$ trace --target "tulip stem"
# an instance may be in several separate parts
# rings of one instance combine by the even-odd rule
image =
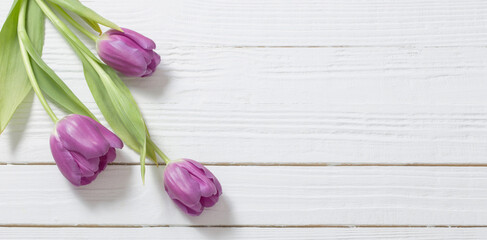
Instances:
[[[91,39],[96,42],[97,41],[99,37],[89,31],[76,21],[67,13],[62,8],[55,4],[53,4],[52,7],[65,19],[73,26],[77,29],[82,33]]]
[[[22,3],[19,15],[17,30],[18,34],[19,46],[21,54],[24,64],[28,78],[31,84],[33,89],[40,101],[47,113],[55,123],[59,120],[47,102],[37,82],[35,74],[33,71],[30,57],[23,43],[24,39],[28,39],[28,35],[25,27],[25,23],[27,6],[28,1],[24,0]]]
[[[50,8],[43,0],[35,0],[39,7],[47,17],[71,45],[88,56],[88,57],[97,61],[101,61],[97,59],[97,58],[84,44],[69,28]]]
[[[150,139],[149,140],[150,142],[149,143],[154,147],[157,154],[163,159],[166,164],[167,164],[171,161],[170,160],[167,156],[167,155],[163,153],[161,149]]]

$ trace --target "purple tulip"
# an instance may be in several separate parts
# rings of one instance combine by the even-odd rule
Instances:
[[[101,59],[108,65],[127,76],[140,77],[150,76],[156,69],[161,60],[160,56],[155,52],[153,51],[156,47],[155,43],[150,39],[136,32],[129,29],[122,28],[123,32],[112,29],[104,33],[97,42],[97,52]]]
[[[116,156],[115,148],[123,148],[123,143],[116,135],[99,123],[89,117],[73,114],[67,116],[59,121],[56,125],[55,129],[50,138],[50,143],[51,151],[59,169],[64,176],[74,185],[79,186],[88,184],[95,180],[98,174],[105,169],[108,163],[113,162]]]
[[[190,215],[197,216],[201,214],[205,207],[210,207],[216,204],[222,192],[222,188],[216,177],[205,167],[196,161],[189,159],[182,159],[177,161],[171,162],[166,166],[164,173],[164,182],[165,190],[173,201],[186,213]]]

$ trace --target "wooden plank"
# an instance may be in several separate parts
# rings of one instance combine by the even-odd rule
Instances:
[[[164,61],[156,76],[146,79],[125,79],[141,106],[155,140],[173,157],[188,157],[214,163],[324,163],[333,164],[364,163],[397,164],[423,163],[438,164],[486,164],[487,146],[487,107],[486,102],[487,48],[469,47],[455,48],[312,48],[160,48]],[[23,105],[4,134],[0,138],[0,162],[20,163],[41,162],[52,162],[47,143],[53,125],[36,100],[34,105],[27,103]],[[80,66],[61,41],[46,44],[46,59],[58,72],[90,108],[96,108],[84,81]],[[125,151],[117,161],[138,163],[138,157],[130,151]]]
[[[38,225],[129,225],[145,226],[178,225],[184,226],[197,225],[229,226],[252,225],[273,226],[298,225],[342,225],[346,226],[361,225],[381,225],[458,226],[487,225],[487,168],[483,167],[267,167],[245,166],[234,167],[214,166],[209,167],[223,184],[224,194],[220,202],[214,207],[209,209],[199,217],[188,217],[178,210],[164,192],[161,177],[162,168],[148,167],[147,183],[142,185],[138,166],[111,166],[91,185],[78,188],[71,186],[58,171],[55,165],[32,166],[0,166],[0,225]]]
[[[154,38],[159,45],[196,46],[397,46],[413,45],[434,46],[464,46],[469,45],[484,46],[487,41],[487,3],[482,0],[450,1],[438,0],[371,0],[367,1],[357,0],[316,0],[291,1],[269,0],[265,1],[255,0],[240,1],[236,0],[227,1],[217,0],[204,1],[190,0],[179,1],[169,0],[147,0],[138,5],[129,0],[119,0],[116,5],[109,1],[85,0],[84,3],[98,12],[122,26],[136,29]],[[0,0],[0,19],[4,19],[11,3],[9,0]]]
[[[300,239],[312,240],[341,239],[372,239],[376,240],[385,239],[425,239],[432,240],[436,239],[440,240],[475,239],[483,239],[487,233],[486,228],[203,228],[181,227],[153,227],[149,228],[0,228],[0,235],[6,239],[98,239],[102,238],[107,240],[112,239],[159,239],[161,238],[169,240],[176,239],[186,239],[190,238],[195,240],[212,239],[234,239],[238,240],[269,239],[289,240]]]

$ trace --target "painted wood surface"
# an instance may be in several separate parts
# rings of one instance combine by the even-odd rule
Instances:
[[[162,168],[149,167],[145,186],[141,183],[139,166],[110,166],[93,184],[77,188],[72,186],[59,174],[56,165],[0,166],[0,213],[0,225],[10,224],[29,225],[35,224],[48,225],[128,225],[147,226],[170,225],[252,226],[321,225],[379,225],[460,226],[487,225],[487,168],[483,167],[319,167],[213,166],[209,167],[223,184],[224,193],[220,202],[212,208],[207,209],[200,217],[187,217],[175,207],[164,191],[162,184]]]
[[[162,48],[161,53],[165,59],[159,73],[149,79],[126,79],[141,107],[153,137],[174,157],[191,157],[207,163],[324,163],[332,164],[363,163],[400,164],[422,163],[443,164],[486,164],[487,146],[487,104],[485,100],[487,67],[487,48],[464,47],[448,50],[441,48],[313,48],[258,49],[238,48]],[[13,163],[52,162],[50,152],[46,150],[48,138],[53,126],[40,104],[23,104],[0,140],[0,150],[6,154],[0,161]],[[63,57],[70,49],[62,47],[60,53],[49,43],[46,58],[52,66],[60,69],[59,73],[91,109],[96,109],[75,57],[66,63]],[[130,151],[123,151],[129,155],[116,161],[138,162],[138,157]]]
[[[7,239],[45,239],[49,240],[54,239],[98,239],[102,237],[107,240],[112,240],[155,239],[164,239],[168,240],[183,239],[188,239],[188,236],[195,240],[211,239],[262,240],[336,240],[353,239],[360,240],[364,239],[377,240],[388,240],[392,239],[401,240],[419,239],[440,240],[452,240],[465,239],[470,240],[479,239],[483,239],[487,233],[486,228],[203,228],[173,227],[154,227],[152,228],[0,228],[0,234]]]
[[[264,1],[256,0],[211,0],[207,1],[189,0],[143,0],[136,4],[130,0],[107,1],[85,0],[84,3],[120,25],[136,29],[144,33],[151,33],[159,45],[210,46],[366,46],[408,46],[412,45],[433,46],[484,46],[487,39],[487,3],[482,0],[368,0],[302,0],[268,0]],[[0,15],[4,17],[9,8],[9,1],[3,0]]]
[[[58,171],[48,150],[48,138],[53,126],[34,96],[30,96],[18,111],[8,129],[0,138],[0,239],[359,239],[485,239],[487,226],[487,82],[487,2],[483,0],[454,1],[450,0],[306,0],[302,1],[260,0],[180,0],[107,1],[81,0],[87,5],[122,26],[140,31],[156,41],[162,61],[157,73],[151,78],[141,79],[124,78],[141,107],[154,139],[174,158],[189,157],[208,164],[224,185],[224,195],[218,205],[196,218],[185,217],[169,200],[162,187],[162,167],[149,166],[146,185],[141,184],[137,156],[129,149],[120,150],[117,159],[92,185],[74,189]],[[79,62],[51,25],[47,23],[44,59],[95,113],[100,116],[85,84]],[[0,0],[0,22],[4,20],[10,8],[11,0]],[[94,51],[94,44],[84,39]]]

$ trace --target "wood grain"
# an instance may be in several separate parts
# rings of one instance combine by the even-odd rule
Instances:
[[[126,240],[139,239],[164,239],[168,240],[177,239],[186,239],[190,238],[195,240],[212,239],[225,239],[248,240],[258,239],[267,240],[275,239],[284,240],[293,240],[297,239],[308,240],[337,240],[344,239],[351,240],[355,239],[360,240],[364,239],[383,240],[389,239],[404,240],[408,239],[449,240],[466,239],[470,240],[479,239],[483,239],[487,233],[486,228],[202,228],[180,227],[153,227],[149,228],[0,228],[0,235],[6,239],[97,239],[103,236],[103,239],[109,240],[128,239]]]
[[[291,1],[269,0],[265,1],[253,0],[243,1],[233,0],[229,1],[215,0],[206,1],[188,0],[181,1],[163,0],[145,0],[135,7],[132,0],[118,0],[116,5],[109,1],[86,0],[82,2],[122,26],[135,29],[154,38],[159,45],[194,46],[407,46],[485,46],[487,41],[487,3],[482,0],[450,1],[438,0],[389,0],[385,1],[377,0],[364,1],[360,0]],[[10,7],[11,0],[0,0],[0,20],[4,19]]]
[[[220,202],[199,217],[185,217],[169,199],[163,189],[161,175],[162,168],[149,167],[146,185],[141,184],[139,166],[111,166],[90,185],[78,188],[71,186],[63,177],[55,166],[5,166],[0,166],[0,225],[10,224],[73,225],[98,225],[147,226],[174,225],[189,226],[193,225],[240,226],[250,225],[275,226],[298,225],[302,226],[315,225],[383,225],[458,226],[487,225],[487,168],[483,167],[251,167],[209,166],[223,184],[224,194]]]
[[[483,239],[487,233],[487,168],[478,166],[487,164],[487,114],[485,77],[487,73],[487,2],[483,0],[448,1],[442,0],[323,0],[286,1],[272,0],[219,0],[197,1],[143,0],[138,5],[129,0],[107,1],[82,0],[86,4],[122,26],[134,29],[156,40],[163,61],[155,75],[144,80],[124,78],[141,106],[155,140],[173,157],[191,157],[207,163],[226,165],[209,167],[224,184],[224,196],[218,205],[196,218],[185,217],[167,197],[161,185],[162,168],[149,167],[146,186],[141,185],[138,165],[111,166],[90,186],[73,188],[62,176],[53,164],[47,139],[53,126],[34,97],[29,97],[16,114],[8,129],[0,139],[0,239],[91,239],[101,237],[108,239],[164,238],[169,239]],[[46,29],[45,59],[92,110],[96,108],[84,82],[79,61],[49,23]],[[468,165],[477,167],[405,167],[355,166],[325,167],[312,164],[433,165]],[[139,158],[128,149],[119,152],[117,162],[135,164]],[[0,0],[0,23],[6,16],[12,1]],[[273,166],[225,166],[229,164],[242,165],[268,164]],[[301,164],[309,166],[276,166],[280,164]]]
[[[84,0],[85,4],[122,26],[135,29],[152,37],[161,45],[194,46],[403,46],[407,45],[438,46],[485,46],[487,41],[487,3],[482,0],[447,1],[441,0],[371,0],[367,1],[357,0],[325,0],[321,1],[311,0],[299,1],[261,0],[211,0],[207,1],[187,0],[178,1],[168,0],[145,0],[135,7],[132,0],[119,0],[116,5],[109,1]],[[0,19],[4,19],[9,8],[10,0],[1,0]]]
[[[161,48],[160,52],[165,60],[155,76],[147,79],[125,79],[139,103],[155,140],[174,158],[188,157],[211,163],[269,163],[382,164],[487,164],[487,106],[485,102],[487,66],[487,48],[463,47],[446,50],[442,48],[281,48],[261,49],[233,48]],[[36,100],[34,104],[28,103],[23,105],[0,140],[1,162],[17,163],[52,162],[47,146],[47,140],[53,125]],[[46,59],[59,73],[90,108],[96,109],[75,57],[58,41],[58,52],[53,43],[46,45]],[[119,162],[138,162],[138,157],[127,149]]]

